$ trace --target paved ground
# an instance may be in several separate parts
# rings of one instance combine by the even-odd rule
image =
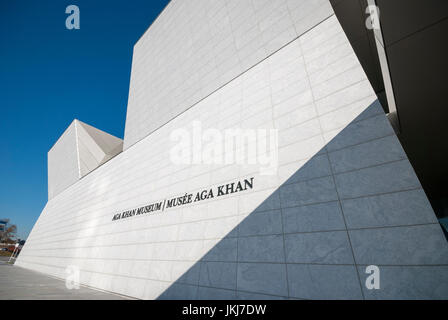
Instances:
[[[0,300],[89,300],[121,300],[126,298],[120,296],[82,287],[76,290],[68,290],[65,286],[65,282],[60,280],[49,277],[42,274],[7,264],[8,258],[4,257],[0,257]]]

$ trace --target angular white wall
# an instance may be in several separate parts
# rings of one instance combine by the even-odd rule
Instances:
[[[76,125],[74,120],[50,150],[48,153],[48,199],[52,198],[57,194],[79,180],[79,167],[76,138]]]
[[[245,72],[95,170],[48,202],[28,239],[16,265],[64,278],[67,266],[79,267],[82,284],[138,298],[229,299],[271,298],[276,299],[299,298],[311,299],[448,298],[448,247],[431,207],[411,166],[336,18],[332,16]],[[200,121],[205,129],[278,129],[278,171],[272,175],[260,175],[259,165],[175,165],[169,152],[176,144],[169,137],[177,128],[191,129],[194,121]],[[210,188],[254,176],[254,189],[187,205],[113,221],[116,214],[166,199]],[[367,265],[378,265],[381,273],[381,290],[368,290],[365,285]],[[180,17],[165,12],[164,20],[159,20],[158,28],[168,31]],[[173,1],[170,10],[188,7],[189,2]],[[153,75],[140,73],[140,80],[149,79]],[[135,59],[133,74],[139,68]],[[132,122],[128,116],[127,131]]]
[[[173,0],[169,4],[135,46],[134,51],[124,142],[124,150],[184,111],[267,57],[332,14],[332,9],[328,0],[234,0],[230,1],[214,0]]]
[[[122,151],[123,142],[122,140],[86,124],[78,120],[74,120],[55,144],[48,153],[48,198],[51,199],[84,176],[114,156]]]

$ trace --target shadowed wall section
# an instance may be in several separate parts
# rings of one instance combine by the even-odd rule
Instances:
[[[448,254],[447,245],[441,229],[425,195],[379,103],[375,101],[293,174],[255,209],[161,295],[159,299],[406,299],[445,299],[448,294],[447,260]],[[380,267],[380,290],[368,290],[365,285],[368,275],[365,268],[371,264]],[[151,294],[156,286],[151,280],[146,288],[147,297],[154,298]]]
[[[331,15],[315,26],[164,125],[50,200],[38,220],[16,264],[64,279],[67,266],[79,267],[82,284],[143,299],[199,299],[258,298],[303,299],[448,298],[448,247],[439,225],[416,176],[391,127],[360,64],[335,16]],[[259,165],[175,165],[169,154],[173,144],[169,135],[178,128],[191,128],[193,121],[199,121],[205,129],[278,129],[278,169],[273,175],[261,175]],[[210,188],[254,176],[254,186],[252,190],[112,222],[115,214],[162,200]],[[381,274],[381,290],[367,290],[365,286],[365,267],[372,264],[379,266]]]

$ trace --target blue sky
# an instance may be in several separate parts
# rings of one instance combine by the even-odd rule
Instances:
[[[0,169],[0,218],[8,218],[18,226],[18,234],[22,239],[27,236],[47,201],[47,152],[74,118],[78,119],[123,139],[132,57],[132,47],[169,1],[165,0],[73,0],[69,1],[53,0],[0,0]],[[66,30],[66,7],[72,4],[80,8],[80,30]]]

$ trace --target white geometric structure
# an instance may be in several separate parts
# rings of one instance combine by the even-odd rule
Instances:
[[[48,198],[51,199],[65,189],[122,151],[123,141],[118,138],[75,119],[48,153]]]
[[[142,299],[423,299],[448,298],[448,246],[426,195],[361,65],[328,0],[172,0],[134,48],[134,53],[123,152],[104,163],[120,151],[121,141],[77,121],[73,123],[49,153],[49,200],[34,227],[15,265],[65,279],[69,265],[79,268],[80,284]],[[196,122],[216,133],[235,129],[278,130],[276,170],[269,175],[260,174],[260,164],[249,163],[249,156],[244,155],[244,163],[200,164],[181,164],[174,162],[170,151],[179,144],[170,137],[181,130],[194,138]],[[381,290],[366,288],[366,267],[376,265],[381,273]],[[253,182],[253,188],[220,196],[218,190],[246,180]],[[215,189],[215,198],[187,202],[186,196],[202,193]],[[168,206],[174,200],[184,199],[182,205]],[[260,149],[256,157],[267,156],[267,149]]]

